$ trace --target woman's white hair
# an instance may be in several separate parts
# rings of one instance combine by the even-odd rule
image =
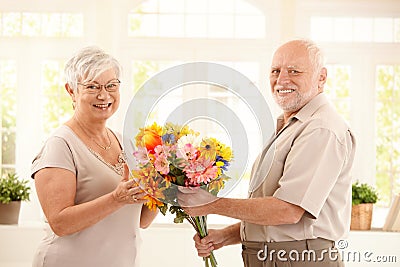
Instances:
[[[72,58],[68,60],[65,66],[64,72],[66,81],[70,87],[76,90],[78,82],[84,83],[86,82],[95,80],[97,76],[105,71],[110,69],[114,69],[117,79],[119,79],[122,72],[122,68],[119,62],[115,58],[110,55],[106,53],[101,49],[95,46],[90,46],[82,49],[77,52]]]

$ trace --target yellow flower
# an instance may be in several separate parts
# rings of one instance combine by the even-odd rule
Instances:
[[[216,156],[216,145],[213,139],[211,138],[205,138],[207,139],[203,139],[200,145],[199,152],[200,150],[200,157],[206,158],[206,159],[214,161]]]
[[[233,154],[232,156],[232,151],[230,147],[223,145],[225,144],[220,144],[217,154],[223,158],[223,159],[227,161],[231,161]]]
[[[233,155],[232,151],[230,147],[225,145],[226,144],[220,143],[217,139],[213,138],[209,138],[215,143],[217,155],[221,157],[225,160],[230,162],[233,156]]]
[[[213,194],[216,195],[220,190],[224,188],[224,185],[226,181],[230,179],[228,176],[222,175],[217,179],[212,181],[208,186],[208,191]]]

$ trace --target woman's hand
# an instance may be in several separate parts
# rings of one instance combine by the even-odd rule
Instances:
[[[132,179],[130,181],[129,178],[129,170],[128,166],[124,163],[124,173],[123,177],[121,181],[118,185],[116,189],[112,192],[113,199],[118,202],[120,203],[131,204],[138,204],[147,202],[147,200],[143,198],[146,194],[138,185],[136,181]]]

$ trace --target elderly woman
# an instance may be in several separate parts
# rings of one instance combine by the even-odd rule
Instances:
[[[120,79],[121,68],[117,60],[95,47],[88,47],[80,51],[66,63],[65,71],[67,82],[64,86],[73,100],[74,115],[49,138],[33,162],[31,175],[35,180],[36,191],[48,225],[45,238],[41,241],[33,263],[34,267],[44,266],[71,267],[82,266],[111,267],[136,266],[139,227],[144,228],[150,224],[157,214],[143,205],[145,193],[128,178],[129,172],[124,160],[124,154],[121,144],[121,136],[106,127],[106,121],[117,111],[120,101]]]

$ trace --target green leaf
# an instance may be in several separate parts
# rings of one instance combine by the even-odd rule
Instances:
[[[3,176],[0,180],[0,203],[6,204],[12,201],[22,201],[29,200],[30,192],[30,188],[27,184],[29,180],[22,180],[18,179],[18,176],[14,173],[7,173],[9,174]]]

